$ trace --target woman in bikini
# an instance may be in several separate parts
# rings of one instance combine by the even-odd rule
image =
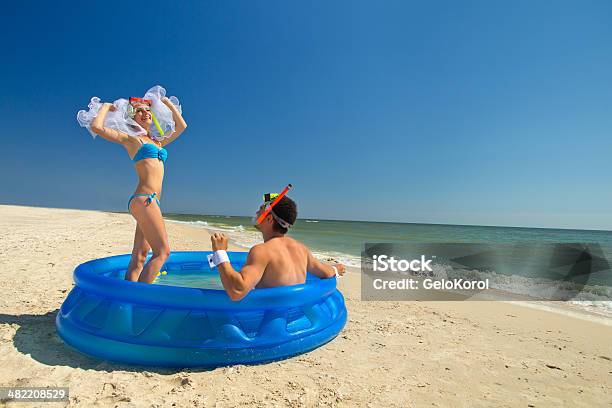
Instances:
[[[132,255],[125,278],[126,280],[152,283],[170,254],[167,234],[160,206],[160,202],[164,172],[164,164],[168,155],[164,147],[175,140],[186,129],[187,125],[183,118],[176,98],[166,98],[162,87],[151,88],[144,98],[132,98],[128,101],[120,100],[113,104],[109,103],[100,104],[98,97],[92,100],[89,112],[81,111],[77,117],[82,126],[88,127],[91,133],[111,142],[121,144],[126,150],[133,162],[139,181],[135,191],[128,201],[128,212],[137,220]],[[152,256],[145,266],[146,257],[152,249]],[[117,114],[120,109],[126,111],[121,115]],[[165,111],[165,118],[159,120],[155,116],[163,117]],[[151,110],[156,107],[157,115]]]

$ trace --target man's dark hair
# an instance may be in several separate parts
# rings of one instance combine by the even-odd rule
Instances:
[[[297,216],[297,206],[295,202],[290,198],[288,196],[284,196],[273,208],[274,213],[280,218],[285,221],[293,225],[295,223]],[[277,232],[284,234],[288,233],[288,229],[284,228],[274,219],[273,229]]]

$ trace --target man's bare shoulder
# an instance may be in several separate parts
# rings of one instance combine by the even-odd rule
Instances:
[[[270,250],[269,246],[266,245],[266,243],[261,243],[253,246],[249,251],[249,256],[252,257],[260,257],[264,256],[268,254]]]
[[[291,238],[293,243],[301,250],[306,253],[306,254],[310,252],[309,248],[304,244],[303,243],[292,238]]]
[[[301,242],[290,237],[285,237],[286,242],[285,243],[286,247],[290,250],[292,251],[296,251],[303,254],[304,256],[308,255],[310,251],[306,245]]]
[[[263,256],[268,254],[279,249],[279,245],[286,247],[292,248],[308,254],[309,250],[308,247],[302,243],[290,237],[285,236],[283,241],[278,241],[272,240],[263,243],[257,244],[251,248],[250,253],[255,252],[254,256]]]
[[[250,250],[258,250],[265,247],[266,245],[266,243],[264,242],[260,243],[259,243],[252,246]]]

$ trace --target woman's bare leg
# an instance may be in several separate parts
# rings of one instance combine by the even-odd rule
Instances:
[[[138,224],[137,223],[135,232],[133,249],[131,258],[125,278],[127,280],[135,282],[138,280],[151,247],[145,238],[143,233]]]
[[[162,266],[169,256],[170,252],[167,235],[164,222],[160,208],[155,201],[146,204],[147,197],[137,197],[132,200],[131,207],[131,214],[137,221],[139,227],[143,234],[145,239],[152,249],[153,255],[144,268],[138,279],[139,282],[151,283],[154,281]]]

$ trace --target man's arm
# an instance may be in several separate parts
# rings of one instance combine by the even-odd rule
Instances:
[[[325,263],[324,263],[315,258],[309,250],[308,253],[308,258],[307,271],[321,278],[325,279],[334,277],[336,273],[334,269],[335,266],[340,276],[344,275],[345,271],[344,265],[338,263],[333,266]]]
[[[255,246],[249,252],[246,263],[239,272],[234,269],[230,262],[224,262],[218,265],[219,272],[223,286],[230,298],[234,301],[238,301],[245,297],[257,284],[261,279],[267,265],[268,261],[267,257],[261,247]],[[211,237],[212,247],[213,251],[220,250],[227,250],[227,237],[221,233],[214,233]]]

